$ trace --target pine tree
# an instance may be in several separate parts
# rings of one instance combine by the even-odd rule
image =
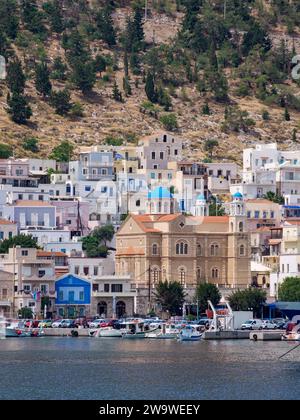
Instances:
[[[7,67],[7,84],[12,93],[16,93],[21,94],[24,92],[25,86],[25,81],[26,79],[23,71],[21,62],[17,59],[13,61],[9,62],[9,63]]]
[[[36,0],[21,0],[21,7],[23,20],[25,28],[32,32],[33,33],[37,34],[41,34],[46,32],[46,30],[45,26],[43,22],[43,14],[39,11]]]
[[[43,7],[48,16],[50,24],[52,31],[57,33],[59,34],[63,32],[65,28],[65,23],[63,17],[63,13],[60,2],[58,0],[54,0],[51,2],[47,2]]]
[[[61,57],[56,57],[54,60],[53,66],[51,74],[51,78],[56,80],[65,81],[66,79],[66,75],[67,67],[62,60]]]
[[[116,45],[116,37],[115,30],[113,25],[113,21],[111,15],[111,7],[107,6],[99,12],[96,17],[96,22],[98,30],[98,34],[99,38],[103,40],[107,43],[109,47],[112,47]]]
[[[6,35],[2,29],[0,27],[0,55],[6,57],[7,55],[7,50],[8,50],[10,45]]]
[[[145,91],[148,98],[152,103],[156,103],[157,101],[157,92],[155,88],[154,79],[152,74],[150,73],[147,74],[147,75],[145,87]]]
[[[131,70],[134,75],[140,75],[141,71],[140,65],[140,61],[139,57],[137,53],[133,52],[130,56],[130,66]]]
[[[142,9],[138,7],[139,8],[136,8],[134,17],[133,22],[133,32],[134,30],[133,37],[136,44],[137,42],[139,48],[141,47],[143,42],[144,42],[144,37],[143,20],[143,16]]]
[[[72,104],[70,101],[71,97],[70,92],[66,89],[63,90],[55,92],[53,92],[51,96],[51,104],[55,109],[56,113],[63,116],[64,115],[68,114],[69,112],[72,108]]]
[[[72,80],[76,87],[81,90],[83,94],[87,94],[91,92],[96,82],[96,76],[95,72],[94,63],[89,62],[85,63],[78,60],[76,64],[74,63],[72,76]]]
[[[285,121],[290,121],[291,120],[289,112],[287,107],[285,108],[284,117]]]
[[[124,56],[124,68],[125,78],[128,78],[129,74],[129,69],[128,56],[127,51],[125,51]]]
[[[130,96],[132,93],[131,86],[129,82],[128,78],[124,77],[123,80],[123,89],[125,93],[126,96]]]
[[[52,90],[52,85],[50,81],[50,73],[47,65],[44,61],[36,66],[35,73],[35,85],[38,92],[43,95],[44,98],[50,95]]]
[[[66,52],[66,55],[69,63],[72,67],[80,61],[83,63],[90,61],[91,57],[90,52],[84,38],[82,36],[77,30],[74,30],[68,35],[64,33],[62,40],[62,45]]]
[[[113,88],[113,99],[116,101],[121,102],[123,101],[122,94],[119,89],[117,84],[116,80],[115,80]]]
[[[207,101],[203,106],[202,109],[202,114],[205,115],[210,115],[210,109]]]
[[[26,124],[32,115],[32,111],[25,97],[20,93],[13,93],[12,96],[8,93],[7,101],[8,107],[7,111],[11,116],[12,120],[18,124]]]
[[[294,128],[292,134],[292,140],[293,142],[297,142],[297,132],[296,128]]]
[[[106,60],[103,56],[99,55],[97,55],[94,60],[94,68],[96,72],[99,72],[101,77],[102,77],[102,72],[106,70],[107,65]]]
[[[0,32],[1,30],[11,39],[15,39],[17,35],[19,27],[19,19],[16,0],[1,0],[0,5]]]

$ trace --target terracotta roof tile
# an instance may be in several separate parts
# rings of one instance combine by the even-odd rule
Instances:
[[[0,219],[0,225],[14,225],[17,223],[4,219]]]
[[[144,249],[133,247],[127,247],[122,250],[118,250],[118,251],[116,254],[116,256],[128,256],[133,255],[131,256],[138,255],[145,255],[145,253]]]
[[[67,254],[66,254],[62,252],[55,252],[39,250],[37,252],[37,256],[40,257],[50,257],[54,256],[57,257],[67,257]]]

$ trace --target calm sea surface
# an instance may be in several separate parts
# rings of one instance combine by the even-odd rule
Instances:
[[[172,399],[299,399],[300,375],[300,347],[281,360],[277,358],[296,344],[281,342],[251,342],[247,340],[214,342],[210,341],[180,343],[174,340],[137,340],[78,338],[44,338],[8,339],[0,341],[0,399]]]

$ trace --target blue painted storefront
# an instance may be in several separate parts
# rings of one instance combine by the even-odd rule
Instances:
[[[88,281],[83,280],[79,277],[69,274],[56,281],[55,285],[56,295],[56,304],[58,315],[65,317],[71,317],[82,316],[86,314],[86,306],[91,304],[91,285]]]

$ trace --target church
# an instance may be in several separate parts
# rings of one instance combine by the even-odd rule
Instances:
[[[232,198],[230,206],[230,214],[226,216],[207,216],[209,210],[203,196],[199,197],[194,216],[177,213],[170,214],[152,213],[141,215],[129,215],[117,233],[116,246],[116,275],[130,275],[137,288],[151,291],[159,281],[179,281],[185,288],[188,295],[193,296],[198,283],[212,283],[218,286],[223,294],[238,288],[246,288],[250,283],[250,234],[245,230],[246,222],[245,208],[242,194],[236,193]],[[152,203],[149,208],[159,210],[167,207],[165,194],[151,196]],[[161,199],[161,204],[153,201]]]

